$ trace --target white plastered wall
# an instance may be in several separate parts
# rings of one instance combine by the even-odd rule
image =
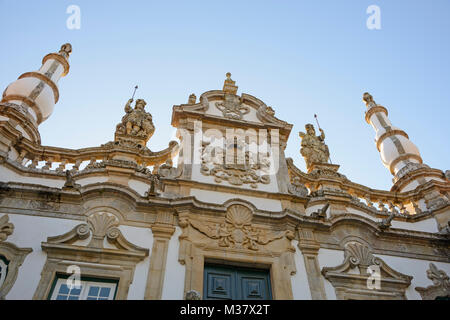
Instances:
[[[298,247],[298,241],[293,239],[292,245],[296,250],[294,257],[295,266],[297,271],[295,275],[291,277],[291,282],[293,294],[293,300],[311,300],[311,294],[306,272],[303,255]]]
[[[339,250],[326,249],[320,248],[318,255],[318,259],[320,270],[325,267],[334,267],[339,265],[343,262],[344,258],[344,252]],[[336,295],[335,290],[333,286],[326,278],[321,275],[324,282],[325,291],[327,300],[336,300]]]
[[[77,225],[81,223],[80,221],[24,215],[14,214],[9,214],[9,222],[14,224],[15,229],[12,235],[8,237],[7,242],[12,243],[20,248],[32,248],[32,252],[26,256],[22,265],[19,269],[17,279],[11,290],[6,297],[6,299],[23,300],[31,300],[34,294],[41,277],[41,272],[46,260],[46,254],[42,251],[41,242],[46,242],[48,237],[55,236],[68,232]]]
[[[421,300],[421,295],[414,289],[417,287],[427,287],[433,284],[431,280],[427,278],[426,272],[429,268],[430,261],[400,257],[389,256],[385,255],[375,255],[380,258],[390,267],[396,271],[413,277],[411,284],[406,291],[406,295],[407,299],[412,300]],[[433,262],[437,268],[444,271],[449,275],[450,273],[450,263],[437,262]]]
[[[162,300],[181,300],[183,299],[185,275],[185,266],[180,264],[178,260],[179,250],[179,237],[183,231],[177,226],[176,229],[169,242],[166,265],[166,269],[164,279],[164,284],[162,294]]]

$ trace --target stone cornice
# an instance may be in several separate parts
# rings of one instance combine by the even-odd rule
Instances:
[[[225,216],[228,206],[234,203],[246,203],[241,200],[230,200],[223,204],[217,204],[202,202],[191,196],[177,199],[167,199],[156,197],[149,200],[126,187],[122,185],[107,183],[99,183],[81,188],[79,192],[67,191],[35,185],[9,183],[7,188],[1,187],[0,199],[19,197],[24,204],[28,203],[27,199],[36,195],[55,194],[53,202],[46,202],[49,206],[53,203],[58,206],[43,210],[37,210],[32,207],[27,206],[23,208],[9,208],[6,202],[2,201],[1,209],[3,213],[14,214],[26,214],[81,220],[85,217],[86,209],[80,210],[80,206],[91,201],[96,201],[100,195],[103,199],[108,198],[123,201],[136,213],[129,217],[124,216],[124,220],[119,224],[155,228],[162,236],[167,237],[178,223],[174,221],[174,225],[158,222],[157,215],[164,211],[170,216],[177,215],[181,212],[188,212],[196,216],[210,217]],[[377,222],[357,214],[339,214],[330,219],[319,219],[309,216],[301,215],[288,209],[278,212],[274,212],[254,209],[254,223],[267,224],[276,228],[287,228],[293,231],[299,228],[309,228],[325,235],[321,238],[316,238],[315,243],[319,243],[320,247],[336,249],[336,244],[329,234],[340,225],[352,225],[369,231],[380,239],[389,239],[390,243],[410,243],[426,247],[442,248],[433,255],[427,254],[417,258],[440,261],[446,256],[447,261],[449,256],[444,252],[450,240],[448,235],[395,228],[381,229]],[[410,256],[408,254],[393,248],[379,251],[381,254]],[[48,201],[48,198],[40,200],[36,199],[32,201]],[[66,213],[57,213],[62,209]],[[443,256],[438,252],[442,252]]]
[[[153,213],[157,215],[157,210],[165,209],[175,213],[185,211],[191,212],[199,210],[204,213],[208,212],[214,216],[218,213],[224,214],[229,204],[237,201],[246,203],[246,201],[236,199],[227,201],[223,204],[217,204],[200,201],[192,196],[175,199],[168,199],[156,197],[149,201],[132,190],[122,185],[110,183],[99,183],[80,188],[79,192],[69,192],[56,188],[51,188],[38,185],[33,185],[21,183],[8,183],[2,185],[1,199],[17,191],[23,199],[27,198],[26,194],[32,195],[38,193],[42,194],[49,193],[56,193],[59,202],[65,202],[71,198],[77,202],[97,198],[96,192],[101,192],[104,196],[109,193],[115,194],[115,197],[122,195],[130,201],[133,202],[137,212],[147,211],[150,207]],[[392,228],[385,230],[380,229],[376,222],[360,215],[351,213],[337,215],[330,219],[323,220],[304,215],[300,215],[288,209],[277,212],[254,209],[255,220],[259,217],[264,220],[268,218],[278,221],[289,219],[296,225],[298,223],[313,226],[320,229],[327,229],[339,222],[347,220],[358,221],[370,226],[374,230],[385,235],[391,235],[404,236],[428,239],[447,240],[449,236],[440,234]],[[414,219],[412,215],[411,220]]]

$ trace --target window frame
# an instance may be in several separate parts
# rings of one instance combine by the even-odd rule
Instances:
[[[95,300],[93,299],[86,299],[89,295],[89,290],[92,286],[96,285],[102,288],[106,287],[111,289],[108,299],[95,299],[98,300],[115,300],[117,295],[117,291],[119,286],[119,279],[111,279],[92,277],[81,277],[80,280],[82,287],[80,294],[77,300]],[[59,290],[64,281],[68,279],[69,275],[65,274],[61,274],[57,273],[54,279],[47,299],[57,301],[56,297],[59,295]]]

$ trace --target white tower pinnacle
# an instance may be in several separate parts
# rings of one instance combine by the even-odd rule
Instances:
[[[2,102],[20,106],[24,108],[28,112],[27,117],[31,116],[31,120],[36,127],[48,118],[52,113],[55,105],[59,98],[59,92],[57,84],[60,78],[66,75],[69,71],[69,64],[68,59],[72,49],[71,45],[67,43],[63,45],[58,53],[50,53],[43,58],[42,65],[39,70],[22,74],[18,79],[10,84],[3,93]]]
[[[441,177],[441,171],[429,167],[423,163],[419,150],[410,140],[406,132],[392,125],[388,117],[388,112],[386,108],[375,103],[372,96],[366,92],[363,96],[363,101],[365,102],[367,109],[365,117],[366,121],[376,130],[375,142],[383,163],[389,170],[394,177],[393,181],[396,183],[402,178],[403,182],[397,191],[407,191],[413,189],[422,184],[424,184],[432,178],[435,180],[445,181]]]

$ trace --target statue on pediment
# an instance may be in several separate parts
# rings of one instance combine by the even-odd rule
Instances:
[[[139,138],[147,142],[153,134],[155,130],[154,125],[152,121],[152,115],[145,111],[146,102],[142,99],[138,99],[135,104],[134,108],[131,107],[131,103],[133,102],[133,99],[129,99],[125,106],[124,110],[126,113],[123,117],[121,123],[117,125],[116,130],[116,134],[130,136],[134,137]]]

